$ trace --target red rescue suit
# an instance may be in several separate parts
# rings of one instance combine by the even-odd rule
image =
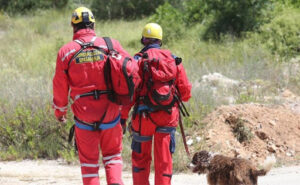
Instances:
[[[92,96],[78,98],[78,95],[90,92],[94,90],[102,90],[106,88],[103,78],[99,78],[100,75],[103,75],[100,62],[86,62],[78,63],[73,60],[69,65],[68,62],[81,48],[80,44],[76,43],[74,40],[78,40],[85,43],[93,40],[95,46],[106,48],[106,44],[102,38],[95,37],[95,32],[91,29],[82,29],[74,33],[73,40],[59,50],[57,58],[55,75],[53,79],[53,106],[55,110],[55,114],[58,118],[66,114],[67,110],[69,90],[73,103],[71,107],[76,119],[75,133],[81,167],[82,177],[84,185],[100,185],[98,172],[99,166],[99,146],[102,152],[102,160],[105,167],[107,180],[107,185],[124,185],[121,178],[122,166],[122,160],[121,156],[122,144],[122,128],[119,123],[120,119],[120,106],[109,101],[106,94],[101,94],[97,100]],[[85,125],[81,124],[80,121],[84,123],[94,123],[102,119],[103,117],[102,125],[109,123],[116,123],[112,128],[94,131],[85,128]],[[114,49],[123,55],[130,57],[128,53],[122,48],[118,41],[112,39]]]
[[[172,154],[175,150],[175,136],[176,126],[178,125],[179,117],[179,108],[176,102],[170,114],[165,111],[160,111],[150,112],[148,116],[143,110],[148,108],[142,104],[139,104],[136,116],[132,118],[133,139],[132,144],[132,162],[133,184],[136,185],[149,185],[149,181],[150,167],[152,159],[152,139],[154,136],[154,155],[155,177],[155,185],[171,185],[172,169]],[[188,101],[191,96],[191,85],[188,79],[182,64],[177,66],[178,72],[175,84],[177,87],[181,96],[182,101]],[[123,120],[127,118],[130,107],[123,107],[121,116]],[[140,92],[139,96],[145,96],[147,91],[146,85],[144,85]],[[159,45],[154,44],[147,47],[142,50],[143,52],[151,48],[159,48]],[[140,78],[142,78],[142,67],[140,64],[139,69]],[[139,59],[139,55],[135,55],[135,59]]]

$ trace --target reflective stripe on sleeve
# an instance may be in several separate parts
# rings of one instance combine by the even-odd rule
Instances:
[[[105,45],[99,45],[98,47],[107,49],[107,46]]]
[[[71,54],[75,52],[77,50],[73,49],[72,50],[67,53],[66,53],[64,57],[63,56],[61,60],[63,63],[66,58],[67,57]]]
[[[99,174],[83,174],[82,177],[83,178],[95,177],[99,177]]]
[[[83,163],[82,162],[81,167],[99,167],[99,164],[93,164]]]
[[[105,166],[109,164],[123,164],[122,160],[111,160],[109,161],[104,164]]]
[[[121,156],[120,152],[119,154],[117,154],[109,156],[103,157],[103,160],[109,160],[115,157],[120,157]]]
[[[95,41],[97,37],[95,35],[91,40],[92,43],[94,43],[94,41]]]
[[[68,107],[67,106],[63,107],[60,107],[56,105],[53,103],[53,108],[56,109],[60,110],[61,112],[65,112],[66,111]]]

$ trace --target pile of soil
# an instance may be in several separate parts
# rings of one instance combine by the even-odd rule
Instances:
[[[221,153],[228,156],[237,156],[249,159],[258,165],[262,163],[267,156],[274,154],[279,162],[285,163],[298,160],[299,162],[300,150],[300,114],[285,105],[276,105],[246,104],[236,105],[220,106],[203,120],[207,126],[204,133],[197,133],[198,136],[201,135],[209,150]]]

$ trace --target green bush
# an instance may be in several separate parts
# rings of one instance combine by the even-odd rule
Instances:
[[[50,104],[40,109],[31,106],[28,102],[25,104],[20,103],[15,107],[4,102],[0,102],[1,106],[0,111],[0,146],[1,150],[0,157],[1,160],[11,160],[27,158],[35,159],[38,158],[46,158],[51,159],[59,157],[61,153],[69,153],[73,150],[67,143],[67,131],[71,124],[63,125],[56,122],[53,116],[48,116],[54,114]]]
[[[300,8],[300,1],[298,0],[273,0],[274,2],[282,5],[290,6],[296,8]]]
[[[208,15],[209,15],[211,11],[209,7],[209,3],[206,2],[206,0],[191,0],[189,1],[185,1],[184,4],[184,9],[185,19],[187,24],[190,25],[203,22]]]
[[[174,8],[173,6],[166,2],[165,4],[160,6],[156,9],[156,13],[151,17],[149,21],[151,22],[155,22],[161,25],[163,30],[163,38],[164,42],[169,42],[167,41],[179,39],[183,35],[184,29],[184,24],[183,17],[180,11]]]
[[[208,26],[204,36],[205,39],[214,39],[218,40],[224,34],[230,34],[235,36],[240,37],[243,32],[252,31],[257,29],[261,25],[265,23],[269,18],[267,15],[268,11],[268,8],[271,3],[269,0],[259,0],[255,1],[251,0],[238,1],[234,0],[216,0],[212,1],[208,1],[206,5],[210,11],[209,14],[213,15],[213,19]]]
[[[300,11],[299,9],[287,9],[278,16],[273,19],[270,23],[263,25],[260,29],[259,33],[261,38],[261,42],[267,46],[271,50],[273,54],[279,55],[284,58],[288,58],[296,56],[300,54]]]
[[[15,1],[0,0],[0,2],[1,10],[5,10],[4,11],[12,14],[13,13],[24,13],[28,11],[40,8],[60,8],[64,7],[68,4],[69,0],[13,0]]]
[[[92,10],[94,13],[97,19],[120,19],[118,18],[126,19],[130,19],[139,18],[143,16],[147,16],[154,12],[157,7],[165,1],[157,0],[146,0],[142,1],[138,0],[100,0],[102,1],[97,0],[93,0],[92,3]]]

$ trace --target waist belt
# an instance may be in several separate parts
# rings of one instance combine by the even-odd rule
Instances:
[[[152,136],[140,136],[138,132],[134,132],[133,130],[132,134],[133,132],[133,140],[135,140],[137,142],[146,142],[152,140]]]
[[[138,132],[133,131],[132,133],[133,133],[132,135],[134,140],[137,142],[146,142],[152,140],[152,136],[140,136]],[[156,130],[156,132],[162,133],[166,133],[173,134],[175,133],[176,129],[175,127],[157,127]]]
[[[155,111],[154,110],[146,105],[139,105],[137,111],[137,113],[140,113],[144,111],[151,112]]]
[[[157,127],[156,130],[156,132],[163,133],[175,133],[176,129],[175,127]]]
[[[120,118],[120,113],[117,117],[117,118],[110,122],[104,123],[94,122],[96,123],[88,123],[78,119],[79,118],[75,117],[75,125],[79,128],[81,129],[93,131],[98,130],[105,130],[115,127],[118,122],[119,124]]]

